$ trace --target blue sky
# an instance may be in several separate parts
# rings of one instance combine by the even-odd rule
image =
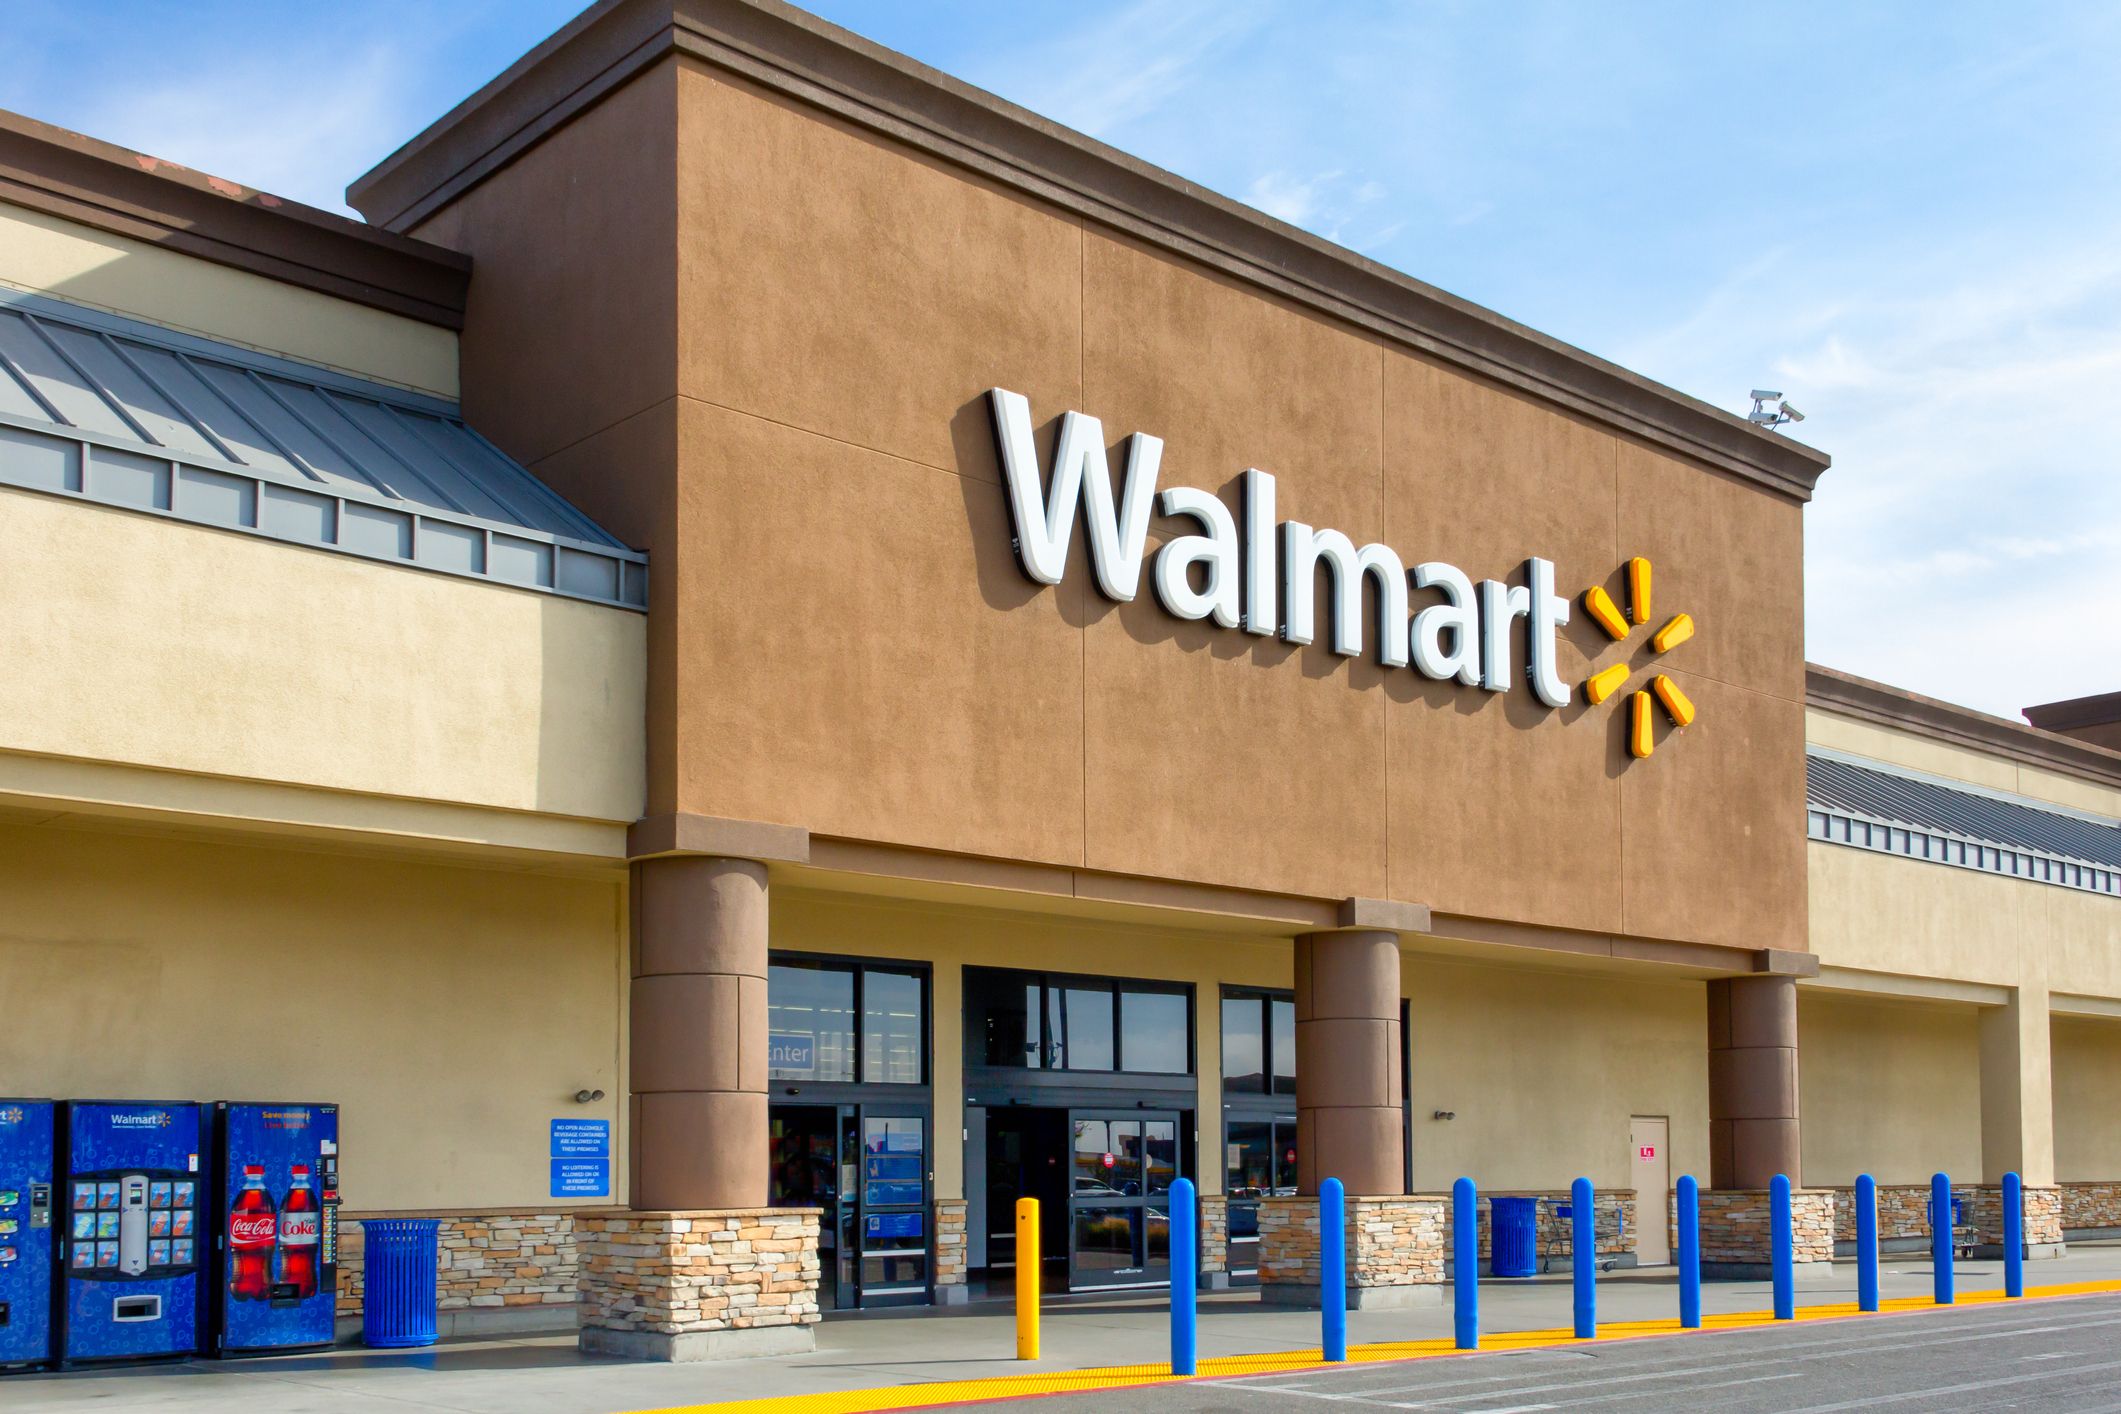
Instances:
[[[1796,432],[1836,458],[1807,516],[1808,652],[1812,659],[2010,716],[2024,704],[2121,688],[2121,83],[2121,5],[1838,4],[1201,2],[827,0],[811,7],[842,24],[1190,178],[1713,403],[1742,411],[1749,387],[1778,387],[1810,417]],[[321,5],[16,0],[0,43],[0,105],[319,205],[337,207],[344,184],[510,62],[579,8],[565,0],[347,0]]]

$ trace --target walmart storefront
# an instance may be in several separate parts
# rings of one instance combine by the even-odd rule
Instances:
[[[2121,809],[2121,757],[2095,743],[1807,673],[1802,651],[1803,512],[1824,457],[1213,195],[780,5],[624,1],[596,6],[351,187],[351,223],[18,119],[0,126],[0,207],[15,337],[0,386],[0,584],[15,667],[0,686],[0,977],[45,1003],[0,1056],[37,1093],[236,1094],[264,1075],[341,1106],[347,1208],[443,1219],[445,1304],[459,1330],[579,1324],[595,1346],[662,1356],[800,1344],[820,1310],[976,1299],[1020,1262],[1008,1206],[1041,1196],[1048,1285],[1123,1288],[1167,1279],[1169,1182],[1201,1185],[1204,1278],[1299,1302],[1316,1293],[1303,1220],[1325,1175],[1355,1195],[1357,1303],[1419,1300],[1442,1275],[1435,1195],[1463,1173],[1500,1195],[1598,1188],[1601,1256],[1665,1261],[1671,1179],[1702,1175],[1722,1261],[1759,1260],[1744,1195],[1789,1172],[1819,1224],[1859,1165],[1898,1185],[1948,1165],[1978,1189],[2016,1166],[2070,1224],[2065,1197],[2121,1176],[2121,1131],[2076,1101],[2121,1077],[2114,893],[1807,835],[1808,753],[2034,813],[1983,817],[1989,847],[2094,871]],[[611,1153],[583,1187],[557,1183],[554,1120],[605,1124]],[[1906,919],[1948,877],[1966,890],[1949,940]],[[231,1046],[221,997],[259,995]]]

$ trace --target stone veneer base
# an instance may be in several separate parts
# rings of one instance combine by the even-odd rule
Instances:
[[[1344,1232],[1348,1307],[1352,1309],[1400,1309],[1439,1302],[1445,1254],[1443,1236],[1447,1200],[1437,1196],[1349,1196],[1346,1201]],[[1282,1196],[1265,1198],[1259,1207],[1259,1300],[1268,1305],[1317,1306],[1320,1288],[1318,1199],[1307,1196]]]
[[[671,1333],[636,1330],[623,1331],[592,1327],[582,1330],[578,1345],[582,1352],[644,1361],[687,1362],[807,1353],[815,1349],[814,1327],[804,1326],[771,1326]]]
[[[690,1361],[813,1350],[812,1326],[819,1318],[819,1210],[812,1208],[760,1208],[756,1209],[649,1212],[614,1209],[576,1214],[576,1230],[580,1261],[580,1350],[640,1359]]]
[[[1711,1190],[1700,1193],[1699,1222],[1702,1276],[1709,1280],[1757,1280],[1772,1277],[1771,1194],[1764,1190]],[[1836,1195],[1832,1190],[1802,1189],[1792,1192],[1792,1256],[1798,1275],[1821,1276],[1831,1273],[1835,1242]]]

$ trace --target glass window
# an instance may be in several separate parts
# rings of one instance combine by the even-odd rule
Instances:
[[[1120,995],[1121,1044],[1119,1058],[1128,1072],[1184,1074],[1191,1071],[1187,996],[1165,992],[1125,991]]]
[[[1038,1068],[1042,1065],[1044,1035],[1041,1023],[1041,987],[1036,976],[967,968],[964,982],[971,1022],[966,1031],[968,1062],[981,1065]]]
[[[1274,1156],[1274,1193],[1281,1195],[1295,1194],[1299,1182],[1297,1164],[1297,1123],[1294,1116],[1284,1116],[1277,1119],[1274,1134],[1276,1149]]]
[[[1225,1090],[1234,1093],[1266,1093],[1265,1038],[1263,1028],[1263,999],[1256,997],[1224,997],[1221,1003],[1222,1072]]]
[[[1055,1029],[1059,1042],[1058,1064],[1070,1070],[1112,1071],[1116,1068],[1114,1044],[1114,994],[1106,987],[1071,986],[1054,990],[1058,1000],[1060,1023]]]
[[[1231,1120],[1226,1126],[1226,1193],[1231,1200],[1251,1200],[1267,1196],[1274,1185],[1272,1124],[1265,1120]]]
[[[1296,1091],[1296,1054],[1294,1000],[1275,998],[1268,1002],[1271,1021],[1272,1092],[1278,1095],[1294,1095]]]
[[[915,975],[863,969],[863,1080],[874,1083],[919,1084],[924,1081],[922,1062],[925,1025],[921,978]]]
[[[855,1080],[855,1042],[854,979],[852,968],[810,964],[773,963],[769,967],[769,1077],[820,1082]]]

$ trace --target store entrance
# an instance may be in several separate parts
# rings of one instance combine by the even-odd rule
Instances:
[[[1005,1295],[1018,1263],[1013,1211],[1019,1197],[1040,1200],[1042,1290],[1073,1291],[1162,1285],[1170,1282],[1168,1190],[1182,1170],[1183,1115],[1179,1111],[1108,1110],[1009,1105],[988,1107],[977,1118],[983,1134],[984,1178],[974,1220],[984,1224],[987,1294]]]
[[[925,1113],[907,1107],[879,1104],[782,1104],[770,1106],[770,1201],[777,1206],[814,1206],[820,1209],[820,1308],[837,1310],[923,1303],[929,1298],[928,1129]]]

